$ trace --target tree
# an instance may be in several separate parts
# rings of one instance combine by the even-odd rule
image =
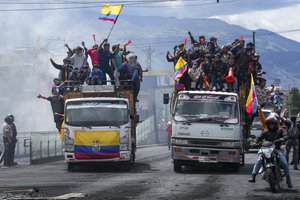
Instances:
[[[290,111],[292,115],[295,115],[300,112],[300,96],[299,89],[295,87],[294,86],[291,90],[290,95]]]

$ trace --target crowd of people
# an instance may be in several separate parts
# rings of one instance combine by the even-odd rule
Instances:
[[[187,50],[184,43],[175,46],[174,49],[173,55],[168,51],[166,55],[167,60],[174,63],[174,68],[180,56],[187,62],[188,68],[179,81],[181,85],[178,90],[184,89],[187,90],[203,90],[222,91],[237,92],[242,82],[250,82],[250,74],[252,73],[256,85],[258,85],[263,73],[265,74],[259,61],[260,55],[255,50],[255,45],[251,42],[245,44],[245,40],[243,38],[239,39],[235,39],[232,43],[227,44],[221,47],[218,44],[216,37],[211,37],[207,42],[205,36],[199,36],[199,40],[195,40],[191,32],[188,32],[192,46]]]
[[[95,43],[91,48],[87,48],[84,41],[78,46],[72,50],[67,43],[65,46],[68,50],[67,55],[63,60],[63,64],[57,64],[51,57],[50,60],[51,64],[59,71],[58,77],[54,79],[54,87],[60,87],[60,93],[63,93],[65,87],[69,90],[76,90],[79,86],[84,84],[91,85],[105,85],[109,84],[116,85],[122,85],[127,81],[131,83],[133,87],[135,100],[137,101],[137,97],[140,87],[140,81],[142,81],[143,73],[141,66],[137,60],[137,56],[131,52],[126,50],[126,44],[121,49],[120,44],[113,45],[111,49],[107,39],[104,39],[100,45]],[[91,63],[87,62],[90,57]],[[106,79],[108,74],[110,80]]]
[[[63,60],[63,64],[58,64],[50,57],[50,61],[54,68],[59,69],[58,77],[53,79],[52,96],[47,97],[40,94],[36,97],[50,101],[56,126],[59,132],[63,123],[64,103],[63,94],[67,91],[77,91],[81,85],[106,85],[108,84],[120,86],[121,85],[133,88],[134,101],[136,102],[140,101],[137,98],[140,88],[140,83],[143,78],[143,70],[137,59],[137,56],[130,51],[125,50],[128,43],[121,48],[119,44],[113,45],[111,49],[107,39],[104,39],[100,45],[95,43],[91,48],[87,48],[84,41],[80,44],[83,46],[78,46],[72,50],[67,43],[65,46],[68,50],[67,55]],[[91,61],[91,65],[88,61],[89,57]],[[110,80],[107,80],[107,75],[109,76]]]

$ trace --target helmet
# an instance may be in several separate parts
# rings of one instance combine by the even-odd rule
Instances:
[[[13,122],[12,121],[10,115],[7,115],[4,119],[5,122],[9,124]]]
[[[10,119],[12,123],[13,122],[14,122],[15,117],[13,116],[15,115],[9,114],[8,115]]]
[[[265,121],[268,129],[271,130],[276,130],[278,127],[278,122],[277,118],[272,116],[268,116]],[[269,127],[272,125],[273,125],[273,127]]]

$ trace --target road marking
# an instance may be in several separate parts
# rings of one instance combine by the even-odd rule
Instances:
[[[85,197],[85,194],[83,193],[68,193],[70,194],[65,194],[60,196],[52,197],[50,199],[65,200],[73,198],[76,198]]]

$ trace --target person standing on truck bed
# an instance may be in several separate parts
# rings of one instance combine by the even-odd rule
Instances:
[[[110,45],[107,41],[107,39],[104,39],[102,43],[99,46],[98,51],[98,55],[100,71],[101,69],[105,74],[108,74],[112,82],[110,83],[113,85],[115,84],[114,80],[114,76],[113,74],[114,70],[116,67],[116,63],[114,58],[114,54],[110,51]],[[106,82],[106,75],[104,77],[104,82]],[[111,62],[113,66],[110,66],[110,62]]]
[[[87,54],[89,55],[92,63],[92,66],[97,65],[99,66],[98,49],[98,44],[95,43],[92,48],[88,49],[86,48],[85,43],[83,40],[82,43],[81,43],[86,53]]]
[[[123,64],[122,69],[120,75],[120,79],[123,80],[131,80],[133,85],[134,101],[137,102],[139,102],[138,101],[137,97],[140,89],[140,81],[142,78],[142,70],[141,66],[137,61],[137,56],[135,55],[130,55],[128,60],[127,62]]]
[[[52,110],[53,111],[54,121],[56,123],[56,127],[60,133],[62,123],[63,123],[64,105],[64,99],[62,95],[61,97],[59,90],[61,88],[57,87],[53,87],[52,90],[52,92],[53,96],[45,97],[40,94],[36,97],[46,100],[50,101]]]

